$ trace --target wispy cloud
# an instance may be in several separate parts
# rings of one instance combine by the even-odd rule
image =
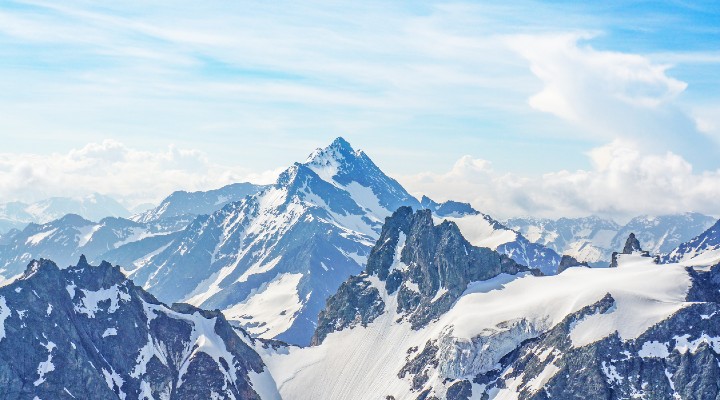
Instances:
[[[554,171],[561,165],[570,170],[587,169],[588,161],[578,154],[617,139],[634,140],[659,155],[669,150],[693,162],[696,169],[715,170],[717,155],[717,109],[720,80],[716,73],[717,47],[711,21],[696,16],[711,12],[674,4],[625,12],[622,4],[541,3],[533,1],[390,3],[380,1],[285,3],[261,2],[130,2],[98,4],[78,1],[54,2],[30,0],[0,5],[0,114],[4,152],[31,154],[63,153],[109,137],[135,150],[155,153],[171,144],[203,151],[213,163],[249,170],[269,170],[301,158],[305,152],[340,134],[377,157],[385,169],[407,174],[420,170],[440,171],[464,153],[492,161],[496,168],[518,171]],[[686,49],[677,47],[668,35],[693,43]]]

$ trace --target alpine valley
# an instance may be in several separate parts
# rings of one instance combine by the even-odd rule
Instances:
[[[210,192],[174,192],[156,207],[133,216],[109,214],[101,218],[68,214],[56,219],[14,225],[0,237],[0,398],[15,399],[578,399],[720,399],[720,221],[698,213],[636,217],[624,225],[596,217],[558,219],[514,218],[501,222],[465,203],[416,198],[384,172],[364,153],[340,138],[283,171],[273,185],[233,184]]]

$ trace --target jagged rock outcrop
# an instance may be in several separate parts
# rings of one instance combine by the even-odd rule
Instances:
[[[320,314],[318,326],[311,342],[318,345],[331,332],[361,323],[366,325],[385,310],[381,292],[391,295],[397,292],[397,310],[416,328],[422,327],[448,310],[471,282],[486,280],[502,273],[514,274],[530,270],[507,257],[487,248],[475,247],[465,240],[454,222],[445,221],[435,226],[430,210],[413,211],[410,207],[401,207],[386,220],[380,237],[371,251],[365,271],[344,283],[339,292],[328,300],[326,308]],[[370,304],[372,307],[357,307],[358,304]]]
[[[557,273],[560,273],[569,268],[579,266],[589,267],[588,262],[580,262],[573,257],[569,255],[563,255],[559,264]]]
[[[616,268],[618,264],[617,259],[619,254],[624,254],[626,255],[638,253],[645,257],[650,257],[649,253],[647,251],[643,251],[639,241],[636,237],[634,233],[630,233],[626,241],[621,253],[613,252],[612,254],[610,266],[612,268]]]
[[[637,238],[636,238],[634,233],[630,233],[626,241],[623,249],[622,254],[632,254],[635,252],[642,252],[642,249],[640,243]]]
[[[484,385],[483,392],[493,392],[499,395],[511,391],[518,393],[520,398],[529,399],[561,398],[566,399],[622,399],[638,397],[660,399],[717,399],[720,395],[720,363],[720,308],[717,284],[720,280],[720,266],[716,266],[706,273],[689,270],[693,283],[688,295],[688,305],[632,340],[622,340],[617,333],[583,346],[573,345],[572,332],[578,321],[589,316],[613,312],[614,300],[610,294],[600,301],[569,316],[551,330],[539,337],[529,341],[502,361],[502,365],[494,371],[476,376],[473,382]]]
[[[61,270],[50,260],[32,261],[19,280],[0,289],[0,399],[69,399],[73,398],[112,399],[164,398],[183,399],[207,398],[240,399],[260,399],[259,385],[253,385],[253,377],[267,373],[261,357],[245,342],[250,338],[240,338],[245,333],[232,327],[218,311],[206,311],[184,304],[166,306],[125,278],[120,269],[105,262],[92,267],[83,256],[76,266]]]

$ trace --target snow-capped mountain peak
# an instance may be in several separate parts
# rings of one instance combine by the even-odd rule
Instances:
[[[384,209],[387,216],[402,205],[410,205],[414,207],[419,207],[419,202],[412,196],[395,180],[388,176],[361,150],[355,150],[343,137],[338,137],[327,147],[315,150],[308,158],[304,164],[313,171],[322,179],[349,192],[357,199],[366,206],[374,206],[376,202]]]

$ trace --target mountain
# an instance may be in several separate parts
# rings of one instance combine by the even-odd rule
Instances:
[[[688,241],[680,245],[667,254],[661,257],[660,262],[665,263],[685,263],[695,265],[711,265],[714,260],[720,253],[720,221],[718,221],[704,232]]]
[[[538,270],[547,275],[557,274],[561,259],[561,256],[553,250],[540,244],[531,242],[521,234],[507,227],[488,215],[476,211],[476,213],[457,217],[451,216],[442,219],[454,222],[460,229],[467,240],[475,246],[490,248],[508,256],[519,263]]]
[[[219,312],[201,310],[185,304],[166,306],[125,278],[119,269],[105,262],[91,267],[83,257],[76,266],[61,270],[50,260],[32,261],[20,279],[0,289],[0,398],[71,399],[77,398],[110,399],[168,398],[259,399],[279,398],[275,385],[255,347],[263,348],[238,328],[233,328]]]
[[[384,219],[401,206],[430,209],[439,218],[450,218],[471,229],[478,221],[485,228],[474,237],[481,241],[490,236],[503,236],[504,240],[494,240],[491,244],[531,267],[542,266],[546,272],[556,269],[561,257],[542,246],[533,244],[466,204],[454,202],[438,203],[426,198],[420,203],[396,181],[385,174],[363,151],[355,150],[343,138],[337,138],[333,143],[312,153],[304,163],[296,163],[281,174],[275,184],[239,201],[230,203],[212,214],[199,216],[164,249],[133,268],[132,279],[165,302],[183,301],[205,308],[222,309],[227,317],[259,337],[274,338],[296,344],[308,345],[315,329],[317,315],[324,307],[326,301],[348,277],[363,270],[370,250],[380,234]]]
[[[254,193],[264,187],[245,183],[239,183],[206,192],[175,192],[163,201],[160,206],[130,219],[103,216],[97,223],[73,213],[39,224],[33,223],[25,224],[23,230],[13,230],[0,235],[0,282],[8,280],[20,275],[26,263],[33,258],[46,258],[55,260],[62,267],[69,265],[83,253],[92,261],[108,260],[117,264],[137,268],[143,264],[148,256],[163,248],[182,230],[196,218],[198,213],[212,213],[232,200],[245,198],[249,193]],[[107,199],[103,199],[103,203],[112,203]],[[95,211],[99,213],[104,209],[99,209]]]
[[[161,223],[142,224],[122,218],[108,217],[97,223],[85,219],[76,214],[69,214],[61,218],[42,225],[31,223],[21,231],[13,231],[0,238],[0,282],[11,280],[21,275],[26,264],[32,259],[44,258],[53,259],[62,267],[70,266],[82,253],[95,262],[105,259],[125,265],[141,264],[146,256],[166,245],[175,235]]]
[[[157,207],[151,208],[130,218],[134,221],[142,223],[154,222],[165,219],[178,219],[191,220],[198,215],[209,214],[220,209],[229,203],[241,200],[247,196],[254,194],[266,188],[266,186],[247,183],[234,183],[215,190],[190,192],[182,191],[176,191],[162,201]]]
[[[642,216],[631,219],[618,233],[612,243],[613,248],[619,248],[630,233],[634,232],[639,240],[643,244],[643,248],[653,254],[668,253],[682,243],[700,234],[712,226],[717,220],[712,217],[697,213],[684,213],[680,214],[657,216]]]
[[[561,218],[556,220],[529,218],[512,218],[504,222],[508,227],[521,233],[532,242],[544,245],[561,254],[569,255],[579,260],[594,263],[607,261],[611,252],[613,241],[621,227],[613,221],[592,216],[583,218]]]
[[[326,148],[317,150],[303,163],[296,163],[281,174],[275,184],[209,215],[198,217],[164,250],[152,257],[147,264],[132,274],[132,278],[159,298],[166,301],[185,301],[202,307],[223,309],[227,317],[240,322],[254,335],[308,344],[312,334],[317,315],[327,299],[347,277],[362,270],[368,253],[381,229],[383,220],[394,209],[402,205],[420,206],[395,180],[386,175],[361,151],[356,151],[343,139],[339,138]]]
[[[29,223],[35,223],[44,224],[68,214],[76,214],[91,220],[99,220],[108,216],[121,217],[130,217],[129,211],[112,197],[96,194],[75,198],[61,197],[55,197],[30,204],[15,202],[0,204],[0,232],[5,232],[13,228],[21,229]]]
[[[472,246],[455,223],[446,221],[436,225],[428,212],[402,208],[388,218],[378,241],[371,252],[364,272],[345,281],[321,313],[311,347],[288,347],[265,353],[264,359],[284,399],[533,399],[718,398],[720,394],[720,295],[716,289],[720,278],[720,265],[698,269],[675,263],[659,265],[641,253],[638,239],[629,237],[626,253],[617,255],[617,268],[572,267],[554,276],[543,276],[490,249]]]
[[[415,213],[410,207],[402,207],[387,219],[382,232],[368,259],[367,267],[362,274],[352,277],[341,286],[337,293],[328,299],[326,309],[320,313],[318,325],[313,340],[313,344],[320,344],[330,333],[360,324],[366,326],[382,314],[386,306],[385,300],[397,292],[397,311],[403,319],[409,321],[413,329],[419,329],[449,310],[471,282],[486,280],[504,273],[514,274],[530,271],[527,267],[518,264],[508,257],[484,247],[473,247],[462,235],[457,225],[447,220],[435,226],[430,210],[422,210]]]
[[[556,220],[529,218],[511,218],[504,222],[506,226],[517,231],[534,243],[542,244],[561,254],[567,254],[581,261],[585,261],[597,266],[606,264],[610,259],[613,249],[620,249],[630,233],[635,233],[646,249],[652,254],[668,253],[680,244],[701,233],[715,222],[714,218],[696,213],[686,213],[660,216],[643,216],[635,217],[622,227],[613,221],[593,216],[582,218],[561,218]]]

